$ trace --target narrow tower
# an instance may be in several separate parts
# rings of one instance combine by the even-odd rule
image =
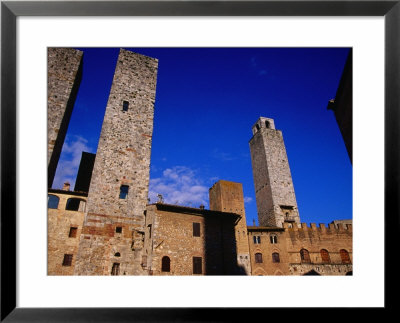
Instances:
[[[262,226],[271,226],[282,227],[284,222],[292,223],[300,223],[300,219],[297,206],[292,179],[285,147],[281,130],[275,130],[274,120],[269,118],[260,117],[252,128],[253,136],[250,141],[250,147],[254,182],[259,223]]]
[[[82,74],[82,62],[83,52],[70,48],[48,48],[48,55],[47,59],[48,69],[48,84],[47,88],[48,102],[48,116],[47,129],[48,151],[48,187],[51,188],[64,141],[80,83]]]
[[[237,257],[237,264],[238,268],[242,273],[251,274],[249,248],[247,234],[247,228],[244,204],[244,201],[242,184],[228,181],[220,180],[209,189],[209,196],[210,210],[235,213],[240,215],[241,217],[234,229],[235,230],[236,250],[233,250]]]
[[[148,193],[151,147],[155,96],[158,60],[121,49],[118,58],[113,81],[109,96],[96,155],[88,196],[87,206],[75,268],[75,275],[141,275],[146,273],[142,268],[142,258],[144,234],[144,214],[147,202]]]

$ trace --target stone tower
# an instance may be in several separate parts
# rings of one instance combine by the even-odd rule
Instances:
[[[241,217],[235,227],[236,253],[238,266],[247,274],[251,274],[249,248],[247,234],[247,228],[244,204],[244,201],[242,184],[223,180],[220,180],[209,189],[209,196],[210,210],[235,213],[240,215]]]
[[[158,60],[121,49],[118,58],[113,81],[109,96],[97,150],[88,196],[87,208],[75,267],[75,275],[142,275],[147,273],[142,269],[142,257],[144,233],[145,213],[148,196],[150,161],[155,96]]]
[[[281,130],[275,130],[274,120],[269,118],[260,117],[252,128],[253,136],[250,141],[250,147],[254,182],[255,188],[258,216],[260,226],[271,226],[282,227],[284,222],[288,222],[290,226],[294,223],[300,224],[300,220],[291,174],[283,138]]]
[[[48,55],[47,59],[48,69],[48,84],[47,88],[48,102],[48,107],[47,111],[48,115],[47,129],[48,147],[48,187],[51,188],[64,141],[80,83],[82,74],[82,62],[83,52],[70,48],[48,48]]]

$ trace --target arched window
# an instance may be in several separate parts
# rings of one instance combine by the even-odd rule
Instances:
[[[309,263],[311,262],[310,257],[308,250],[304,249],[301,249],[300,252],[301,262],[305,263]]]
[[[85,207],[86,202],[83,200],[75,198],[71,198],[67,200],[66,209],[67,210],[75,211],[79,211],[83,212]]]
[[[256,253],[255,256],[255,261],[256,263],[260,263],[264,262],[262,260],[262,254],[260,253]]]
[[[117,252],[117,254],[116,252],[114,256],[116,257],[120,257],[121,256],[119,252]]]
[[[272,254],[272,262],[275,263],[279,263],[280,261],[279,253],[276,253],[276,252]]]
[[[329,253],[326,249],[322,249],[320,250],[321,258],[323,263],[330,263],[330,257]]]
[[[49,193],[48,198],[48,208],[51,209],[58,209],[59,199],[60,198],[54,195],[50,195]]]
[[[277,236],[273,234],[270,235],[270,240],[271,244],[276,244],[277,242]]]
[[[266,128],[270,128],[270,124],[268,120],[266,120],[265,123]]]
[[[260,130],[260,128],[259,124],[256,124],[257,131],[258,130]]]
[[[162,259],[162,267],[161,271],[164,272],[170,272],[170,258],[168,256],[164,256]]]
[[[347,263],[345,264],[351,263],[349,254],[346,250],[342,249],[340,251],[340,255],[342,263]]]

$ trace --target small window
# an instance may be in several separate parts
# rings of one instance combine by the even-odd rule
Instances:
[[[261,242],[261,237],[259,236],[253,236],[253,240],[254,244],[260,244]]]
[[[168,256],[164,256],[162,259],[162,266],[161,271],[164,272],[170,272],[170,258]]]
[[[62,265],[65,266],[71,266],[72,262],[73,255],[71,254],[64,254],[64,257]]]
[[[125,185],[121,185],[120,189],[120,193],[119,198],[122,199],[126,199],[128,194],[129,186]]]
[[[117,226],[115,232],[118,233],[122,233],[122,227],[118,226],[118,228]]]
[[[193,223],[193,236],[196,237],[200,237],[200,223]]]
[[[266,120],[265,123],[266,128],[270,128],[270,122]]]
[[[202,257],[193,257],[193,274],[202,274]]]
[[[75,238],[77,235],[77,229],[79,228],[75,227],[70,227],[69,236],[71,238]]]
[[[342,263],[349,264],[351,262],[350,259],[349,254],[346,250],[342,249],[340,251],[340,255],[342,262]]]
[[[112,275],[119,275],[120,265],[119,263],[113,263],[111,274]]]
[[[256,124],[256,129],[259,130],[260,130],[260,128],[259,124]]]
[[[301,249],[300,252],[301,262],[306,263],[311,263],[310,255],[309,254],[308,250],[305,249]]]
[[[255,261],[256,263],[260,263],[264,262],[262,260],[262,254],[260,253],[256,253],[255,256]]]
[[[279,253],[273,253],[272,256],[272,262],[274,263],[278,263],[280,262],[280,258]]]
[[[115,256],[116,257],[120,257],[121,255],[119,252],[115,253],[114,257]]]
[[[84,211],[84,209],[85,201],[80,199],[75,198],[71,198],[67,200],[66,206],[66,210],[75,211]]]
[[[277,236],[275,235],[270,235],[270,240],[271,244],[276,244],[277,242]]]
[[[58,197],[54,195],[48,195],[48,208],[51,209],[57,209],[58,207],[59,201],[59,197]]]
[[[129,102],[127,101],[123,101],[123,109],[122,107],[123,111],[128,111],[129,106]]]
[[[329,253],[326,249],[322,249],[320,252],[322,261],[324,263],[330,263],[330,257]]]

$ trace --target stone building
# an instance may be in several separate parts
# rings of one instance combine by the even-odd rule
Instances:
[[[96,156],[83,156],[79,173],[85,185],[78,185],[83,191],[71,191],[67,182],[62,189],[48,189],[48,275],[312,275],[344,275],[352,273],[352,221],[336,221],[326,226],[313,224],[309,227],[300,221],[289,165],[281,131],[275,129],[274,119],[261,117],[253,127],[253,136],[250,143],[257,206],[260,226],[247,226],[244,205],[242,184],[220,180],[209,189],[209,209],[166,204],[162,202],[148,204],[149,171],[157,68],[158,60],[121,49],[119,55],[107,106]]]

